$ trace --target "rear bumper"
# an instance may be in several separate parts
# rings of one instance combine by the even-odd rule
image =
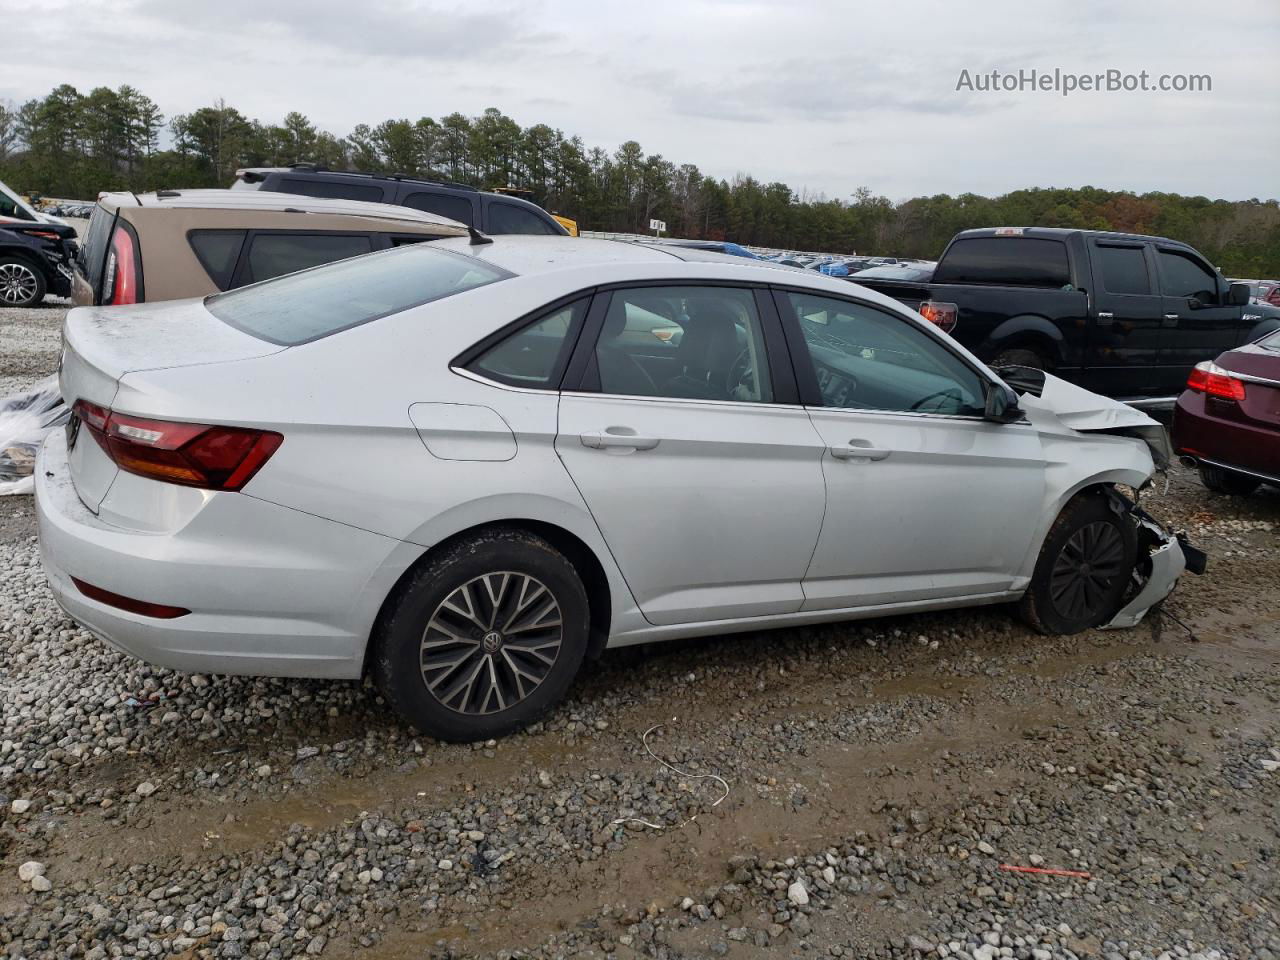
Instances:
[[[1172,437],[1176,453],[1215,465],[1251,474],[1274,483],[1280,482],[1280,432],[1274,427],[1244,423],[1214,415],[1204,394],[1194,391],[1186,391],[1178,399],[1174,409]]]
[[[149,663],[185,671],[270,676],[355,678],[361,675],[365,647],[377,610],[399,571],[399,542],[236,493],[208,493],[202,506],[177,529],[158,533],[130,530],[101,521],[82,504],[69,477],[63,433],[55,430],[42,448],[36,466],[36,509],[43,564],[53,596],[71,617],[113,647]],[[71,576],[121,596],[192,610],[178,619],[154,619],[109,606],[83,595]]]

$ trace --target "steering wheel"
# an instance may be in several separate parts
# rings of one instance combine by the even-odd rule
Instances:
[[[739,388],[743,389],[750,399],[757,399],[759,395],[756,383],[756,373],[751,364],[751,354],[749,349],[743,349],[731,366],[726,376],[725,389],[728,397],[734,399],[738,397]]]
[[[947,398],[955,400],[958,403],[962,402],[963,397],[958,387],[953,386],[937,391],[922,398],[911,405],[910,410],[919,410],[926,404],[935,399]]]

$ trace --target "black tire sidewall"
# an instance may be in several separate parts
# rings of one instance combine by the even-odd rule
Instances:
[[[31,271],[36,281],[36,289],[33,298],[23,303],[11,304],[6,302],[0,303],[0,307],[9,307],[17,309],[28,308],[41,305],[47,292],[47,282],[40,268],[24,257],[13,256],[0,257],[0,265],[9,264],[17,264]]]
[[[377,684],[392,706],[421,732],[445,741],[470,742],[503,736],[536,721],[565,695],[585,658],[589,634],[589,603],[581,580],[573,566],[547,542],[527,532],[501,530],[483,533],[450,547],[417,570],[389,601],[389,612],[376,629],[373,672]],[[441,704],[427,689],[419,665],[420,643],[426,623],[442,601],[459,586],[479,576],[497,571],[524,572],[542,581],[560,605],[563,627],[561,650],[548,676],[526,699],[501,712],[487,715],[463,715]]]
[[[1261,485],[1261,481],[1251,477],[1233,472],[1219,467],[1201,464],[1199,468],[1200,477],[1203,485],[1212,492],[1226,495],[1247,496],[1252,493]]]
[[[1132,524],[1115,512],[1104,496],[1088,495],[1072,500],[1055,522],[1044,542],[1028,591],[1034,606],[1037,625],[1046,632],[1054,634],[1074,634],[1107,623],[1118,611],[1136,559],[1137,536]],[[1068,542],[1081,528],[1098,521],[1111,522],[1120,533],[1125,546],[1127,562],[1123,573],[1110,588],[1108,601],[1097,616],[1072,620],[1059,613],[1052,601],[1050,580],[1055,563]]]

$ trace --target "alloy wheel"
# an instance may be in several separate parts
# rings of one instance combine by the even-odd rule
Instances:
[[[559,603],[545,584],[530,575],[514,572],[493,572],[474,578],[450,593],[434,611],[421,638],[420,661],[423,680],[429,692],[444,706],[461,714],[480,715],[502,711],[525,699],[544,681],[556,662],[563,640],[563,620]]]
[[[28,267],[20,263],[9,262],[0,265],[0,302],[10,306],[27,303],[34,296],[38,288],[38,280],[34,272]]]
[[[1055,608],[1061,616],[1074,620],[1090,620],[1104,613],[1103,605],[1107,603],[1116,579],[1125,569],[1125,545],[1121,533],[1113,524],[1103,521],[1094,521],[1078,529],[1066,543],[1055,561],[1050,580],[1050,594]]]

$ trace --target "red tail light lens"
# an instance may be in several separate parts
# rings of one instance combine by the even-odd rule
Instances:
[[[238,491],[253,477],[282,443],[284,437],[279,433],[241,428],[145,419],[113,412],[82,400],[75,404],[74,411],[108,456],[121,470],[161,481],[213,490]]]
[[[118,225],[113,232],[105,272],[103,299],[114,306],[138,303],[140,283],[138,259],[135,241],[126,228]]]
[[[931,323],[948,333],[955,329],[958,323],[958,307],[955,303],[931,301],[923,301],[918,308],[920,314]]]
[[[1205,393],[1210,396],[1237,401],[1243,401],[1246,395],[1244,382],[1232,377],[1228,371],[1210,360],[1196,365],[1193,369],[1187,381],[1188,389]]]

